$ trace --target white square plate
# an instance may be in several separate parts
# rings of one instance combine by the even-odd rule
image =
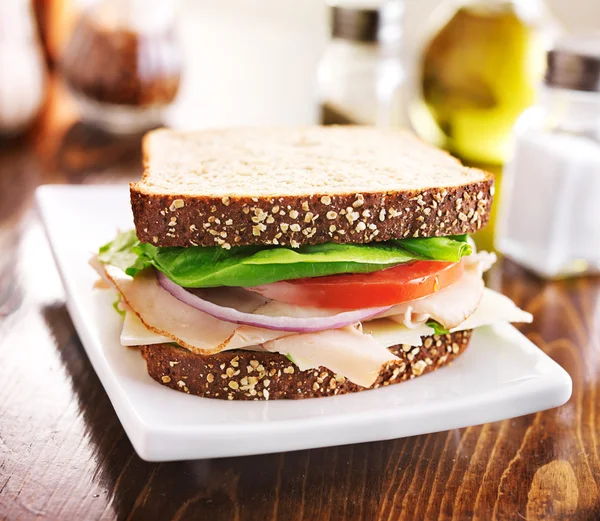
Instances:
[[[417,379],[385,388],[350,395],[293,401],[251,402],[233,402],[202,398],[174,391],[158,384],[148,376],[143,358],[136,351],[122,347],[119,342],[120,319],[111,306],[114,296],[110,291],[91,289],[97,276],[86,262],[99,246],[112,239],[118,229],[133,227],[127,186],[43,186],[37,192],[38,204],[67,295],[67,307],[89,357],[137,453],[145,460],[160,461],[258,454],[390,439],[474,425],[526,414],[561,405],[567,401],[571,393],[571,379],[565,371],[509,324],[477,330],[467,351],[453,364]]]

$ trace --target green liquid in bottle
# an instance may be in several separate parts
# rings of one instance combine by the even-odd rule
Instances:
[[[500,165],[509,156],[512,127],[520,113],[533,102],[535,86],[541,78],[544,65],[544,48],[537,28],[529,25],[518,16],[514,2],[479,2],[460,8],[425,47],[422,57],[421,81],[422,101],[412,108],[412,123],[421,136],[467,161]]]

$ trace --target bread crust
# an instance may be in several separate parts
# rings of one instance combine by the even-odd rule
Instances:
[[[280,129],[224,129],[185,133],[162,129],[148,133],[143,140],[144,173],[140,182],[130,184],[131,203],[137,235],[141,241],[159,246],[220,246],[226,248],[248,245],[280,245],[296,247],[326,242],[357,243],[414,237],[442,236],[476,232],[488,222],[494,191],[494,178],[492,174],[464,166],[449,154],[422,142],[410,133],[352,126]],[[341,178],[345,182],[336,186],[307,184],[306,191],[297,192],[306,169],[313,171],[316,180]],[[185,175],[191,175],[192,184],[204,175],[213,180],[207,192],[186,192]],[[223,190],[230,185],[227,175],[233,176],[242,167],[254,172],[242,188]],[[170,177],[175,180],[170,188],[159,189],[153,184],[156,177]],[[265,183],[277,183],[277,175],[270,170],[271,162],[281,169],[283,182],[264,191]],[[404,175],[409,180],[415,176],[420,180],[418,186],[401,189],[398,181]],[[211,193],[218,172],[223,178],[221,189]],[[435,180],[437,174],[448,176],[448,185]],[[318,153],[312,151],[312,141],[321,145]],[[290,178],[299,178],[297,185],[289,186]]]
[[[148,373],[154,380],[175,390],[204,397],[233,400],[299,399],[339,395],[367,390],[367,388],[355,384],[323,367],[302,371],[283,355],[276,353],[234,350],[208,356],[199,356],[172,344],[142,345],[141,352],[147,364]],[[388,349],[401,359],[384,366],[371,389],[388,386],[425,374],[450,363],[466,349],[472,334],[472,329],[448,334],[423,337],[423,345],[419,347],[397,345]]]
[[[474,233],[487,225],[493,199],[494,183],[492,174],[482,181],[446,188],[434,188],[417,191],[332,194],[314,194],[309,196],[249,197],[211,197],[150,194],[133,184],[130,189],[131,203],[137,236],[141,241],[161,247],[218,246],[226,248],[249,245],[277,245],[297,247],[327,242],[356,244],[410,237],[427,237]]]

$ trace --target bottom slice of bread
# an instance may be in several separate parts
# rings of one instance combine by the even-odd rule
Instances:
[[[283,355],[262,351],[231,350],[208,356],[200,356],[173,344],[142,345],[141,352],[146,361],[149,375],[158,382],[181,392],[212,398],[236,400],[298,399],[338,395],[391,385],[428,373],[449,363],[466,349],[473,330],[468,330],[448,334],[423,337],[423,346],[398,345],[388,348],[400,359],[383,366],[375,384],[368,388],[357,385],[323,367],[302,371]]]

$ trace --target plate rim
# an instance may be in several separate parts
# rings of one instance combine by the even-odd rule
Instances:
[[[119,184],[97,185],[57,185],[40,185],[35,192],[36,205],[66,296],[66,306],[85,351],[129,439],[138,455],[146,461],[171,461],[191,458],[169,456],[169,451],[157,449],[156,444],[165,444],[164,437],[183,438],[192,434],[201,441],[217,440],[229,424],[194,425],[152,424],[139,413],[103,351],[100,339],[95,338],[88,323],[91,318],[76,303],[71,291],[71,281],[57,251],[45,206],[45,200],[67,192],[88,192],[93,196],[99,189],[106,192],[127,190],[127,185]],[[446,427],[429,429],[404,429],[404,433],[395,436],[391,431],[400,432],[402,428],[387,428],[387,435],[339,443],[338,439],[316,443],[309,437],[307,443],[297,442],[283,451],[297,450],[334,446],[352,443],[380,441],[483,424],[537,412],[562,405],[568,401],[572,393],[572,381],[568,372],[511,324],[503,323],[485,327],[497,334],[504,333],[518,338],[520,348],[536,355],[538,364],[541,359],[553,370],[535,377],[535,386],[532,381],[524,381],[508,389],[508,393],[494,395],[493,391],[469,397],[466,405],[464,396],[460,401],[448,400],[428,403],[428,411],[434,414],[443,408],[445,413],[438,416]],[[280,437],[292,432],[296,434],[313,430],[344,429],[350,431],[367,423],[375,428],[381,425],[389,426],[394,419],[411,420],[413,416],[422,417],[422,413],[413,409],[392,407],[387,409],[345,413],[340,415],[305,418],[289,418],[269,422],[268,426],[260,422],[244,423],[244,434],[255,437],[276,425],[275,430]],[[197,451],[193,459],[264,454],[282,451],[282,449],[247,450],[226,443],[223,451]],[[535,406],[528,402],[529,407],[523,407],[523,392],[537,395],[538,400]],[[507,403],[519,413],[508,416],[495,407],[500,404],[506,409]],[[344,395],[306,399],[311,401],[344,399]],[[385,392],[397,387],[391,386],[366,392]],[[192,397],[201,400],[211,400],[210,398]],[[468,418],[479,417],[476,423]],[[161,385],[152,380],[149,384]],[[291,405],[296,400],[288,400]],[[454,416],[457,421],[449,421]]]

